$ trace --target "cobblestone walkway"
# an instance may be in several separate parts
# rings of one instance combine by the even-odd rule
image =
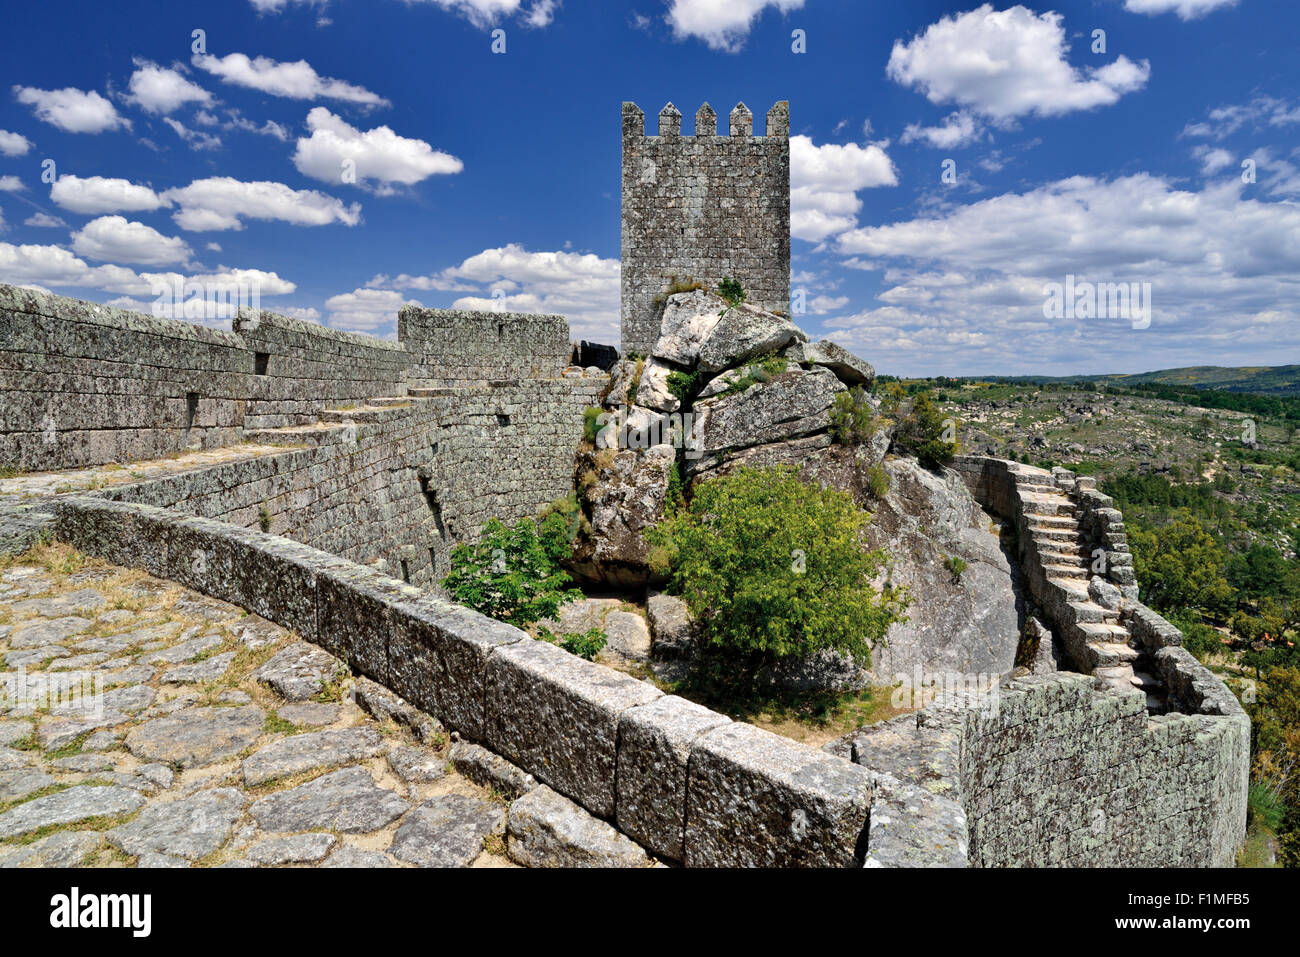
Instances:
[[[439,724],[369,681],[352,679],[337,660],[291,633],[244,611],[138,572],[89,561],[58,547],[43,547],[0,567],[0,866],[511,866],[504,855],[507,808],[502,792],[475,785],[448,764],[448,738]]]

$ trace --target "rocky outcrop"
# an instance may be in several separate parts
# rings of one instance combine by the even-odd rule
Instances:
[[[807,340],[807,336],[792,323],[785,319],[747,304],[728,308],[726,302],[713,297],[725,312],[699,347],[697,367],[708,372],[717,372],[744,362],[756,356],[779,351],[794,342]]]
[[[701,451],[706,459],[730,450],[784,442],[826,431],[829,425],[829,413],[836,394],[846,389],[828,370],[806,371],[796,369],[779,374],[767,382],[754,385],[744,391],[707,400],[696,405],[697,425]]]
[[[658,445],[644,451],[633,449],[609,449],[583,454],[579,464],[579,474],[594,476],[584,498],[589,509],[590,535],[579,543],[574,561],[576,570],[586,578],[622,585],[644,584],[650,578],[647,563],[649,549],[642,532],[663,520],[671,473],[675,459],[675,450],[669,445]]]

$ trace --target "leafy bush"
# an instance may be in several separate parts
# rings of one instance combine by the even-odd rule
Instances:
[[[549,513],[539,527],[530,519],[524,519],[511,526],[494,517],[484,525],[478,543],[457,545],[451,552],[451,571],[441,582],[452,599],[493,618],[521,627],[556,614],[560,605],[582,597],[581,591],[568,587],[572,580],[559,566],[572,552],[569,524],[560,511]]]
[[[951,576],[954,583],[958,582],[964,572],[968,568],[968,563],[962,558],[955,556],[944,556],[943,563],[945,568]]]
[[[850,390],[836,394],[830,413],[830,432],[834,441],[843,445],[857,445],[869,442],[875,431],[875,410],[869,401],[867,392],[859,385]]]
[[[538,638],[561,647],[565,650],[587,660],[593,660],[606,645],[608,640],[605,632],[598,628],[592,628],[584,633],[573,632],[556,635],[547,628],[538,628]]]
[[[878,591],[872,584],[889,560],[883,550],[867,551],[862,535],[871,515],[858,507],[846,492],[801,482],[793,465],[764,469],[743,468],[697,485],[690,505],[646,533],[658,571],[669,572],[669,590],[680,594],[701,624],[701,653],[696,659],[719,683],[752,691],[757,677],[781,659],[806,657],[823,650],[836,650],[868,664],[872,647],[884,641],[889,626],[902,619],[908,598],[890,586]]]
[[[954,433],[952,440],[946,439],[953,421],[945,418],[928,393],[922,392],[915,397],[910,408],[901,421],[894,440],[898,447],[913,453],[924,467],[936,468],[952,458],[960,449]]]
[[[732,307],[738,306],[746,300],[746,294],[740,282],[730,277],[725,277],[720,281],[717,291],[718,295],[729,303]]]
[[[696,390],[696,385],[701,374],[698,370],[694,372],[671,371],[667,378],[667,388],[670,394],[676,397],[684,406],[692,398]]]

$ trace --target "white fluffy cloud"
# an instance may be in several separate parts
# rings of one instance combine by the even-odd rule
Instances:
[[[66,174],[59,177],[51,186],[50,199],[60,206],[75,213],[87,214],[152,211],[168,204],[149,187],[134,184],[124,179],[95,176],[82,178],[75,175]]]
[[[938,149],[951,149],[961,147],[977,141],[983,137],[983,130],[974,117],[967,111],[956,111],[948,116],[939,126],[925,127],[919,123],[908,125],[899,141],[905,144],[921,140]]]
[[[1184,136],[1222,140],[1234,134],[1245,126],[1252,129],[1279,128],[1300,124],[1300,104],[1269,96],[1259,96],[1246,103],[1221,106],[1210,110],[1205,121],[1188,124],[1183,131]]]
[[[71,87],[58,90],[45,90],[15,85],[13,89],[14,97],[22,104],[31,106],[37,118],[66,132],[79,133],[96,133],[130,126],[130,122],[120,116],[112,103],[95,91],[82,91]]]
[[[331,327],[349,331],[395,335],[397,311],[405,304],[419,305],[418,301],[404,297],[395,290],[361,288],[348,293],[339,294],[326,299],[325,306],[329,313],[327,323]]]
[[[463,16],[477,27],[489,27],[512,17],[518,17],[526,26],[539,28],[549,25],[554,18],[555,12],[560,5],[559,0],[532,0],[526,3],[522,0],[405,0],[409,4],[433,4],[444,10]]]
[[[883,269],[886,285],[879,306],[825,322],[836,339],[891,360],[892,370],[927,374],[1018,370],[1044,372],[1136,371],[1135,364],[1156,367],[1202,364],[1228,352],[1241,362],[1262,362],[1300,349],[1300,294],[1292,279],[1300,270],[1300,206],[1248,198],[1234,176],[1197,192],[1179,189],[1161,177],[1139,174],[1110,180],[1076,176],[1021,194],[1006,194],[917,219],[847,232],[836,244],[841,253],[867,257]],[[1142,331],[1116,319],[1050,320],[1043,318],[1044,283],[1063,283],[1069,274],[1090,282],[1151,282],[1154,321]]]
[[[339,222],[352,227],[360,221],[360,204],[346,205],[335,198],[314,190],[295,190],[284,184],[266,181],[244,182],[228,177],[214,177],[195,181],[188,186],[164,191],[159,197],[180,206],[173,218],[182,229],[191,231],[242,230],[244,219],[279,220],[297,225],[316,226]]]
[[[43,212],[38,212],[28,217],[23,224],[30,227],[45,228],[66,228],[67,224],[63,219]]]
[[[428,276],[377,276],[367,284],[371,291],[382,291],[374,288],[475,292],[454,300],[453,308],[562,314],[569,318],[571,338],[612,343],[619,341],[620,289],[620,266],[617,260],[567,251],[530,251],[518,244],[510,244],[473,255],[457,265]],[[396,309],[389,318],[395,319]]]
[[[0,155],[11,156],[24,156],[31,148],[32,143],[20,134],[0,129]]]
[[[894,165],[881,147],[874,144],[864,147],[854,144],[825,144],[817,147],[807,135],[791,136],[791,234],[798,238],[816,242],[854,227],[862,202],[856,194],[863,188],[898,185]]]
[[[1202,173],[1207,176],[1212,175],[1231,165],[1234,160],[1233,154],[1223,148],[1213,148],[1203,145],[1195,148],[1192,154],[1202,163]]]
[[[227,83],[254,89],[279,97],[310,100],[323,99],[334,99],[372,107],[385,107],[391,104],[388,100],[364,88],[344,81],[321,76],[307,61],[281,62],[262,56],[251,58],[242,53],[232,53],[220,58],[210,54],[197,54],[192,59],[193,65],[218,77]]]
[[[135,61],[136,68],[129,81],[129,101],[138,105],[148,113],[167,115],[188,103],[209,104],[212,100],[211,93],[187,79],[178,69],[164,67],[138,57]]]
[[[182,263],[190,258],[191,250],[180,237],[169,237],[142,223],[128,220],[122,216],[114,215],[94,219],[73,235],[73,251],[79,255],[94,260],[120,262],[154,266]]]
[[[1215,10],[1236,5],[1239,0],[1125,0],[1125,9],[1131,12],[1153,15],[1174,11],[1182,20],[1192,20],[1203,16]]]
[[[771,7],[783,14],[803,7],[805,0],[672,0],[666,19],[678,39],[694,37],[703,41],[712,49],[728,52],[735,52],[742,48],[754,23],[767,7]]]
[[[392,192],[394,185],[411,185],[432,175],[460,173],[464,164],[456,157],[433,149],[426,141],[399,136],[385,125],[363,133],[323,107],[315,107],[308,113],[307,123],[311,136],[298,139],[293,161],[299,171],[318,180],[334,183],[351,182],[382,192]],[[353,179],[345,178],[350,170]]]
[[[12,175],[4,175],[0,177],[0,191],[5,192],[15,192],[22,191],[25,187],[20,178]]]
[[[933,104],[955,103],[996,122],[1006,122],[1025,115],[1053,116],[1113,104],[1124,94],[1145,86],[1151,72],[1148,62],[1135,63],[1122,55],[1108,65],[1080,70],[1066,60],[1066,37],[1060,13],[1037,14],[1020,5],[998,12],[988,3],[974,10],[942,19],[908,42],[895,41],[886,71],[895,82],[921,90]]]

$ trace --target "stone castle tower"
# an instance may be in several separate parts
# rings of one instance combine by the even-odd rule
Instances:
[[[717,116],[707,102],[696,113],[694,135],[681,134],[681,114],[670,102],[659,114],[658,136],[645,136],[644,113],[632,102],[624,102],[622,110],[622,160],[621,351],[648,354],[659,334],[659,305],[656,301],[674,281],[692,278],[714,288],[724,276],[740,280],[751,303],[770,310],[789,311],[790,229],[789,106],[781,100],[768,111],[764,136],[753,135],[753,116],[742,102],[729,115],[729,135],[718,135]]]

